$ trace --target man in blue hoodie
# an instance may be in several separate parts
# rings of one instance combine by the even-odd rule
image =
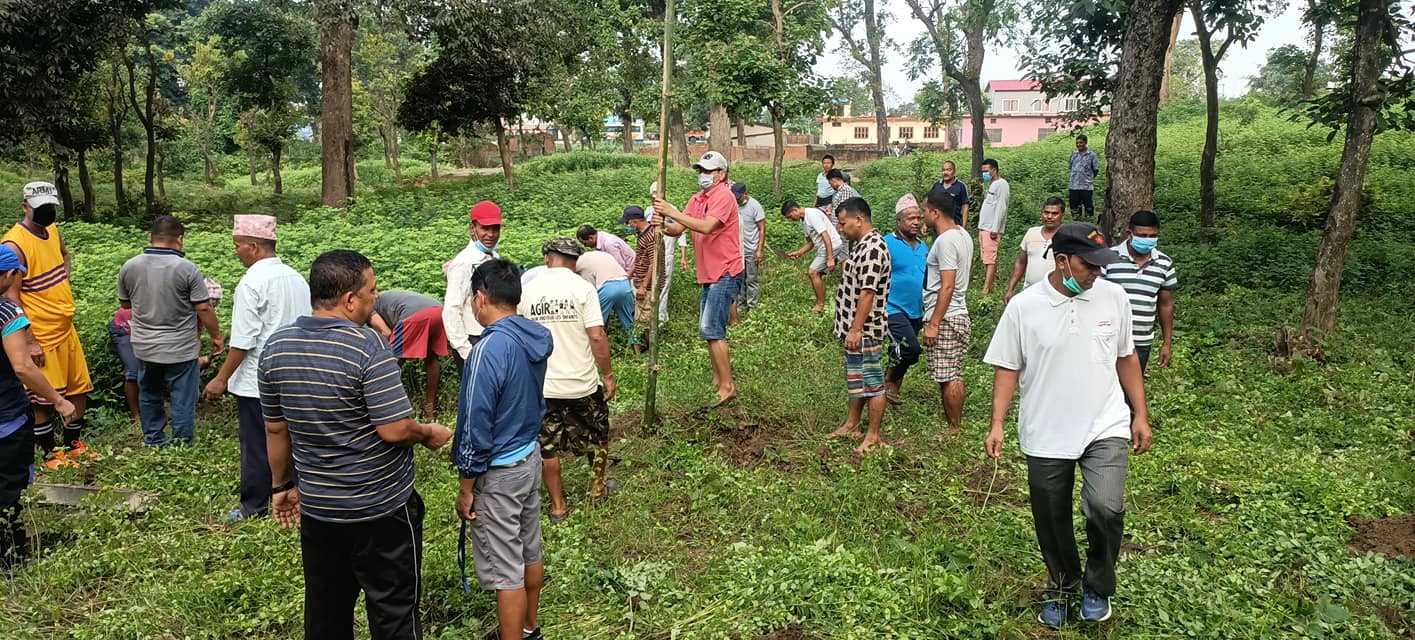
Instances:
[[[542,389],[553,342],[549,330],[515,313],[522,294],[519,268],[504,259],[491,259],[475,268],[470,279],[471,304],[477,323],[486,328],[464,364],[453,456],[461,481],[455,508],[460,518],[470,525],[477,579],[483,588],[496,591],[500,637],[504,640],[541,640],[536,616],[543,575],[539,493],[543,463],[537,440],[545,410]]]

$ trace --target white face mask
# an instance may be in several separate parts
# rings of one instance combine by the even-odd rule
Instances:
[[[698,184],[701,190],[705,190],[714,186],[714,181],[713,174],[710,172],[698,174]]]

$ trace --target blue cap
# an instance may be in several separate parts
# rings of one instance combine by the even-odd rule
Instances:
[[[735,182],[731,187],[732,192],[738,199],[747,192],[747,185],[742,182]]]
[[[0,272],[5,272],[17,269],[23,273],[27,273],[27,269],[21,262],[13,247],[6,244],[0,244]]]

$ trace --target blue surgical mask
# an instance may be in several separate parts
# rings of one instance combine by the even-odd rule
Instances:
[[[705,173],[699,173],[697,181],[701,190],[705,190],[710,188],[714,185],[713,174],[709,172]]]
[[[1132,237],[1130,240],[1131,247],[1137,252],[1143,254],[1149,254],[1156,248],[1158,239],[1153,237]]]
[[[474,241],[474,246],[479,250],[484,253],[490,254],[494,252],[499,245],[499,242],[495,245],[489,248],[485,245],[479,240]]]
[[[992,177],[989,171],[982,171],[981,174],[981,178],[985,183],[991,181]]]
[[[1070,272],[1069,262],[1069,258],[1068,256],[1067,269],[1068,275],[1063,280],[1063,285],[1074,294],[1078,294],[1083,293],[1084,289]]]

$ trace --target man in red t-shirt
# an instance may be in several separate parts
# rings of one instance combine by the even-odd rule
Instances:
[[[741,246],[737,203],[728,183],[728,162],[719,152],[708,151],[694,166],[698,173],[699,192],[691,198],[682,212],[655,194],[653,225],[662,225],[664,234],[675,238],[688,231],[692,231],[698,281],[701,286],[699,335],[707,341],[719,406],[734,401],[738,393],[733,381],[726,332],[732,305],[740,290],[744,265]],[[672,219],[665,224],[664,218]]]

